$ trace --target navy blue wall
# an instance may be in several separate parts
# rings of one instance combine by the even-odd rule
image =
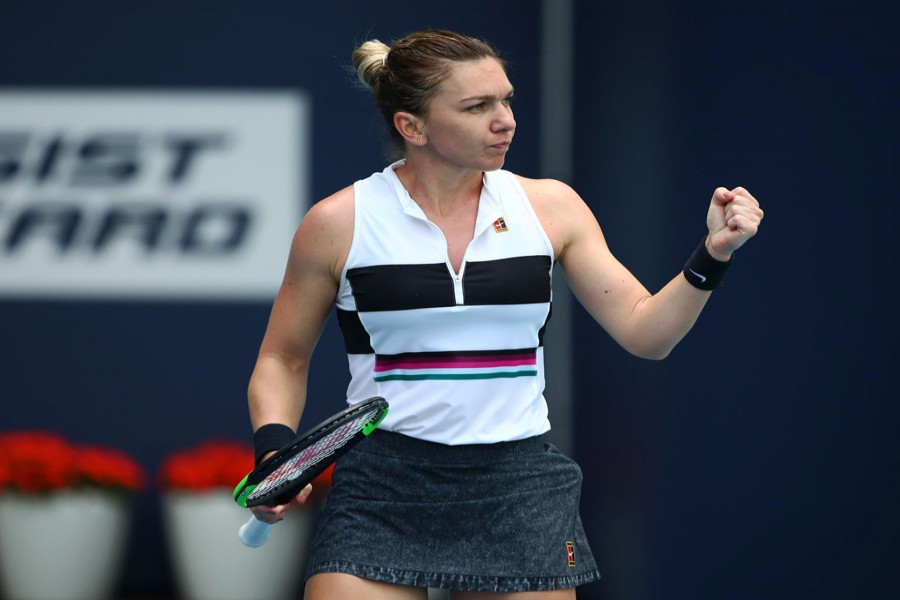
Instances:
[[[759,236],[738,253],[724,288],[716,292],[694,330],[666,361],[655,363],[631,358],[593,328],[583,310],[576,314],[576,369],[578,385],[577,451],[589,481],[584,498],[589,534],[599,544],[607,577],[599,598],[795,598],[886,597],[896,586],[890,567],[896,555],[897,385],[897,283],[892,254],[897,208],[894,201],[900,85],[897,5],[846,2],[762,3],[681,3],[608,7],[589,2],[578,3],[578,81],[576,186],[592,205],[614,251],[648,287],[657,288],[675,273],[703,234],[706,203],[714,187],[746,185],[762,202],[767,213]]]
[[[695,328],[669,359],[658,364],[629,357],[578,309],[575,327],[576,453],[586,475],[582,514],[606,578],[581,590],[581,598],[823,598],[884,596],[890,587],[897,494],[888,486],[896,460],[896,325],[891,316],[898,294],[889,260],[894,222],[898,82],[897,8],[837,2],[788,5],[767,0],[728,10],[714,3],[640,3],[631,8],[577,1],[576,187],[594,208],[614,252],[653,290],[674,274],[702,235],[706,204],[714,186],[746,185],[761,199],[768,214],[761,235],[749,244]],[[189,2],[24,4],[0,10],[0,85],[15,87],[142,87],[302,88],[313,95],[313,198],[320,198],[382,167],[382,123],[344,68],[355,43],[371,37],[391,38],[428,26],[443,26],[485,36],[505,51],[512,64],[519,132],[507,167],[537,176],[538,86],[540,1],[458,1],[423,3]],[[0,303],[0,430],[33,427],[59,428],[76,440],[112,444],[133,453],[152,474],[165,454],[212,435],[249,436],[244,391],[268,314],[268,304],[4,301]],[[122,593],[166,590],[171,584],[155,489],[141,495]],[[330,323],[316,352],[310,422],[337,408],[346,383],[346,366],[335,326]]]

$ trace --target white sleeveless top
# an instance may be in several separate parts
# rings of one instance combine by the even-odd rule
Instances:
[[[336,308],[348,355],[351,380],[347,393],[350,405],[375,395],[386,397],[391,409],[381,428],[421,439],[448,444],[491,443],[521,439],[546,432],[550,428],[544,396],[543,333],[550,315],[553,248],[521,186],[512,174],[503,170],[485,173],[473,239],[467,248],[458,275],[451,266],[444,236],[409,195],[394,171],[401,161],[354,184],[355,212],[353,240],[341,278]]]

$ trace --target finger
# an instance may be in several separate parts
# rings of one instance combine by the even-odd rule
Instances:
[[[757,233],[759,224],[757,220],[746,217],[748,216],[737,214],[727,221],[729,228],[747,237],[751,237]]]
[[[761,211],[753,207],[739,205],[732,201],[725,209],[725,220],[727,224],[733,228],[734,218],[739,217],[748,222],[758,225],[761,220]]]
[[[714,192],[712,198],[712,202],[720,206],[724,206],[733,200],[734,194],[726,188],[722,187],[718,187]]]
[[[307,501],[312,492],[313,488],[311,484],[307,484],[292,500],[292,504],[299,505],[304,505]]]
[[[284,506],[272,507],[262,506],[252,507],[251,511],[257,519],[266,523],[274,524],[284,519],[284,514],[286,509]]]
[[[754,222],[758,225],[762,220],[764,213],[760,207],[750,203],[750,201],[743,197],[739,197],[727,206],[725,212],[725,218],[726,222],[730,222],[735,215],[741,215],[747,219]]]
[[[749,200],[753,204],[758,206],[759,204],[753,195],[745,188],[741,186],[739,186],[730,191],[736,198],[741,197]]]

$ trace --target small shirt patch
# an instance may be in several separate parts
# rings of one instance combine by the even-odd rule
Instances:
[[[576,565],[575,549],[573,541],[566,541],[566,546],[568,565],[570,568],[574,568]]]
[[[493,225],[495,232],[499,233],[509,231],[505,221],[504,217],[500,216],[496,221],[494,221]]]

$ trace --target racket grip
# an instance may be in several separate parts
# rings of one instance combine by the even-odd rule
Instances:
[[[272,525],[259,520],[255,516],[251,516],[249,520],[239,528],[238,536],[242,544],[251,548],[256,548],[265,544],[268,538]]]

